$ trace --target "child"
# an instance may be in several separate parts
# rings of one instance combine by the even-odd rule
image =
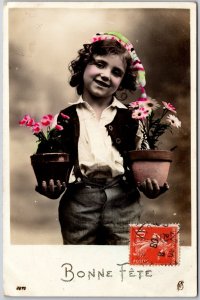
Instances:
[[[169,188],[167,183],[161,189],[156,180],[148,178],[142,183],[138,183],[138,186],[134,185],[128,166],[129,160],[127,155],[128,151],[137,148],[137,142],[141,134],[138,128],[138,121],[131,118],[131,112],[116,97],[117,91],[124,90],[135,91],[136,85],[145,86],[144,70],[130,42],[119,33],[111,32],[104,34],[96,34],[90,44],[85,44],[83,49],[79,50],[79,56],[70,65],[71,76],[70,85],[76,87],[79,98],[77,102],[65,109],[59,114],[57,122],[65,128],[62,132],[63,145],[66,152],[70,153],[73,168],[67,188],[61,199],[59,207],[59,218],[64,244],[91,244],[124,245],[129,243],[129,223],[138,223],[141,215],[140,195],[139,190],[143,192],[148,198],[154,198],[158,196]],[[64,192],[66,185],[53,178],[48,182],[42,182],[41,187],[35,187],[38,192],[50,198],[57,198]],[[67,114],[70,118],[67,124],[62,122],[61,114]]]

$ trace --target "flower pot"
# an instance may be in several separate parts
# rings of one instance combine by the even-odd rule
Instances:
[[[142,183],[145,179],[149,178],[157,180],[160,187],[164,185],[164,184],[167,180],[170,166],[170,164],[172,161],[172,155],[173,155],[171,151],[163,150],[134,150],[129,152],[129,156],[131,161],[131,167],[133,175],[134,181],[134,182],[138,182]]]
[[[45,153],[41,154],[35,154],[30,157],[32,166],[39,186],[43,180],[49,182],[50,179],[59,180],[62,182],[68,183],[68,181],[71,169],[71,166],[69,158],[69,154],[65,153]]]

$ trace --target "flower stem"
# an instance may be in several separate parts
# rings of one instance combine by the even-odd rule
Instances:
[[[43,142],[41,141],[46,142],[47,140],[47,139],[42,131],[38,133],[34,133],[35,136],[38,137],[39,141],[40,141]]]
[[[161,116],[158,120],[159,120],[159,124],[163,118],[168,112],[168,110],[167,109],[163,109],[163,112]]]
[[[145,124],[143,120],[141,120],[142,128],[143,136],[143,140],[144,144],[146,141],[148,144],[149,135],[147,127],[146,128],[147,124],[145,127]]]

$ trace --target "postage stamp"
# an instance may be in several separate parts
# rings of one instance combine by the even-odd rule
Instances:
[[[2,158],[3,226],[3,283],[2,294],[11,297],[151,297],[193,297],[197,295],[198,272],[197,253],[197,211],[197,89],[197,1],[93,1],[61,1],[8,0],[2,1],[3,23],[3,52],[2,100],[3,154]],[[137,180],[138,163],[134,167],[128,150],[140,150],[146,156],[150,147],[157,159],[156,149],[168,153],[167,163],[163,162],[165,171],[170,166],[166,185],[162,190],[158,189],[151,166],[149,175],[145,174],[144,180]],[[49,157],[49,150],[58,161],[45,163],[50,167],[45,173],[45,180],[39,178],[39,184],[35,175],[32,157]],[[61,152],[63,169],[54,176],[56,167],[60,162]],[[93,181],[103,184],[94,189]],[[146,162],[142,161],[143,170],[147,171]],[[45,167],[39,166],[39,176]],[[165,173],[162,169],[156,180]],[[115,177],[121,181],[115,185]],[[84,178],[88,177],[88,186]],[[169,153],[174,155],[169,160]],[[145,86],[139,85],[140,80]]]
[[[175,265],[179,264],[179,225],[177,224],[160,225],[146,224],[134,225],[136,224],[131,224],[130,227],[130,257],[129,257],[131,265]]]

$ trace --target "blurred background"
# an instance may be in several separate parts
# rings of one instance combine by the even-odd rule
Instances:
[[[156,199],[151,200],[141,196],[144,209],[141,222],[174,223],[180,223],[181,245],[191,245],[191,237],[190,144],[190,21],[189,9],[142,9],[56,8],[11,8],[9,12],[9,86],[10,128],[10,184],[11,206],[10,218],[11,222],[11,244],[62,244],[58,215],[59,200],[51,200],[42,196],[35,192],[36,181],[30,162],[30,156],[37,150],[36,138],[27,128],[19,127],[18,122],[27,113],[38,120],[47,113],[55,114],[77,98],[76,91],[68,85],[69,75],[68,66],[71,60],[77,56],[77,52],[83,44],[89,42],[92,36],[97,32],[118,31],[124,34],[134,45],[137,53],[145,68],[147,82],[146,89],[148,95],[157,100],[170,102],[177,108],[177,116],[182,122],[181,129],[165,135],[159,148],[169,149],[177,145],[169,176],[170,191]],[[137,93],[128,97],[127,102],[136,100]]]

